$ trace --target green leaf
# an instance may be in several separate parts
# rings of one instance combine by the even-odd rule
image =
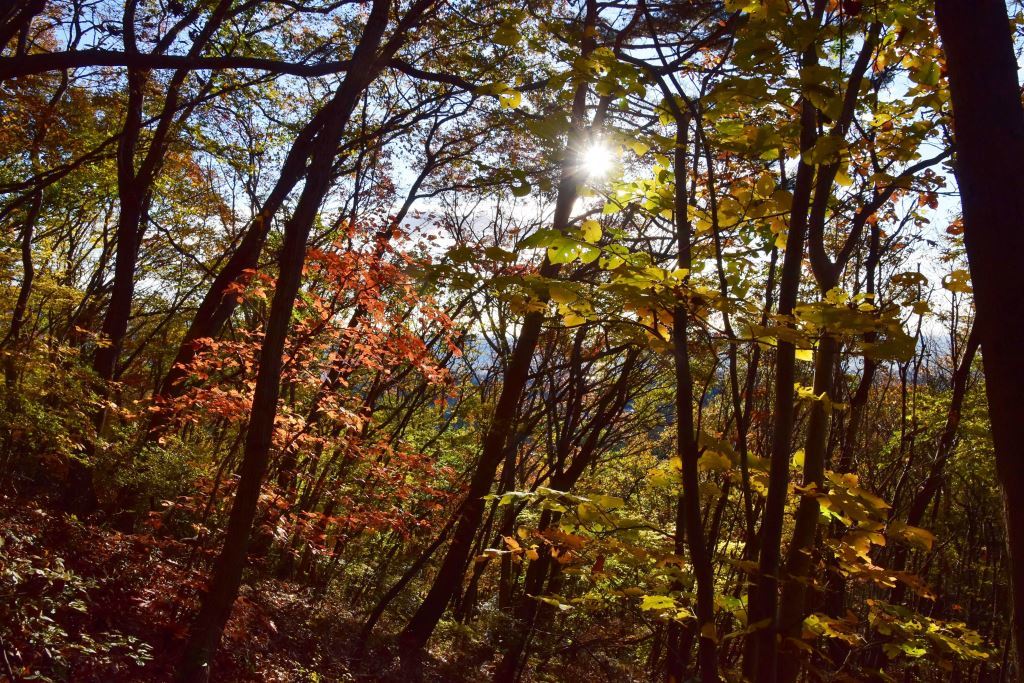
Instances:
[[[619,497],[607,495],[594,495],[589,497],[593,503],[603,510],[607,511],[619,509],[625,506],[625,501]]]
[[[932,533],[925,529],[909,525],[896,521],[889,524],[889,532],[895,535],[908,544],[925,551],[930,551],[935,540],[935,536]]]
[[[646,611],[654,610],[675,609],[676,605],[674,598],[664,595],[644,595],[640,604],[640,609]]]
[[[561,232],[551,229],[542,229],[530,236],[520,242],[519,248],[538,248],[551,246],[555,240],[561,237]]]
[[[465,246],[461,246],[448,251],[448,256],[451,261],[455,263],[465,263],[471,261],[475,256],[474,251],[470,248]]]
[[[522,36],[514,23],[510,21],[506,21],[501,24],[496,31],[493,37],[494,43],[507,46],[515,46],[522,40]]]
[[[626,143],[629,148],[638,156],[642,156],[650,150],[650,146],[640,141],[633,140]]]
[[[611,201],[604,205],[602,212],[603,215],[609,215],[617,213],[622,210],[623,206],[617,202]]]
[[[552,241],[547,251],[548,260],[553,264],[557,264],[568,263],[572,261],[580,254],[579,244],[562,236]]]

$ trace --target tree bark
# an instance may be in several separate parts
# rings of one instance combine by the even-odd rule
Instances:
[[[761,624],[751,635],[754,644],[744,662],[744,672],[749,678],[757,671],[759,681],[774,683],[777,669],[777,644],[778,576],[780,565],[783,524],[788,486],[794,413],[795,345],[780,339],[776,351],[775,376],[775,408],[769,468],[769,487],[765,503],[759,543],[761,550],[758,575],[749,603],[749,625]],[[814,168],[801,160],[798,167],[781,273],[778,312],[779,317],[791,316],[795,307],[801,278],[803,254]],[[809,149],[815,142],[816,115],[812,104],[805,99],[801,107],[801,151]]]
[[[1024,280],[1021,275],[1020,256],[1024,251],[1024,117],[1021,102],[1013,40],[1006,7],[1002,0],[936,0],[936,16],[946,58],[954,120],[955,162],[963,209],[966,249],[972,278],[998,477],[1003,489],[1013,603],[1013,636],[1018,676],[1024,671],[1024,468],[1024,404],[1020,401],[1024,380]]]
[[[216,562],[210,585],[192,629],[177,676],[178,680],[190,683],[208,680],[210,665],[239,590],[259,495],[269,460],[277,408],[285,342],[304,265],[307,239],[329,185],[335,152],[352,110],[372,76],[392,4],[391,0],[375,0],[362,36],[353,56],[353,69],[339,88],[335,98],[345,103],[338,116],[325,124],[320,145],[314,151],[304,188],[295,211],[285,228],[285,237],[279,260],[279,271],[260,356],[260,362],[247,431],[239,482],[231,510],[224,546]]]
[[[516,411],[526,385],[532,360],[540,335],[544,319],[544,311],[534,311],[526,314],[514,349],[510,357],[494,414],[483,440],[481,456],[474,471],[452,539],[432,586],[421,604],[399,636],[403,660],[414,667],[451,599],[460,588],[464,567],[485,508],[484,496],[490,491],[495,475],[504,455],[506,443],[512,429]],[[576,166],[586,106],[587,84],[581,84],[576,91],[573,104],[572,125],[566,157],[563,161],[553,221],[554,230],[561,231],[567,230],[579,189],[580,171]],[[550,263],[546,257],[539,271],[542,277],[551,278],[557,276],[561,266]],[[596,7],[592,0],[588,4],[588,26],[596,20]],[[587,54],[595,48],[593,36],[584,39],[583,55]]]
[[[673,310],[673,339],[676,388],[676,445],[682,464],[682,479],[683,489],[679,505],[692,565],[696,584],[696,611],[698,638],[698,667],[702,683],[712,683],[719,680],[717,669],[717,652],[714,616],[714,576],[710,551],[704,533],[704,524],[700,503],[698,462],[700,455],[693,412],[695,399],[690,361],[688,330],[691,302],[681,300]],[[689,175],[687,165],[689,120],[677,121],[675,160],[675,222],[678,257],[678,267],[689,271],[692,267],[691,235],[692,231],[688,215],[686,184]],[[669,671],[669,683],[681,683],[679,672]],[[678,661],[683,653],[675,653]]]

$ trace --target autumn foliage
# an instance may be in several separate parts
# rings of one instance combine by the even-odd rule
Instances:
[[[848,0],[702,0],[680,2],[97,0],[26,0],[0,11],[0,681],[729,681],[1016,681],[1024,661],[1024,553],[1014,432],[1021,424],[1015,329],[1021,279],[987,228],[1011,232],[1024,167],[982,133],[994,118],[1024,139],[1014,48],[1022,21],[991,0],[968,18],[959,2]],[[992,40],[972,67],[975,21]]]

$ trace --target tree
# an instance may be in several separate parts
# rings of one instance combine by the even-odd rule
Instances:
[[[544,311],[533,311],[526,314],[510,357],[490,425],[484,437],[479,461],[476,466],[448,548],[434,582],[419,608],[400,635],[404,659],[415,662],[462,581],[465,563],[484,510],[483,496],[489,492],[509,438],[516,406],[520,401],[544,319]],[[568,229],[573,204],[577,198],[583,173],[578,156],[586,135],[585,111],[588,87],[585,82],[575,87],[572,105],[571,126],[565,159],[561,166],[553,224],[554,231],[563,232]],[[585,27],[580,49],[584,58],[597,46]],[[546,260],[539,270],[541,277],[555,278],[561,267]],[[595,25],[597,17],[596,3],[589,1],[583,27]]]
[[[406,676],[458,680],[482,669],[502,681],[558,677],[592,680],[985,680],[1012,677],[1015,534],[1013,427],[1017,294],[1004,252],[1013,253],[1018,137],[1003,140],[996,125],[1021,133],[1013,44],[977,37],[1010,33],[1005,8],[938,2],[945,61],[930,0],[701,0],[697,2],[346,0],[47,0],[0,11],[0,469],[0,610],[0,670],[9,678],[154,679],[176,668],[181,679],[380,677],[397,665]],[[954,170],[963,188],[964,218],[946,215]]]
[[[998,0],[970,3],[954,0],[936,0],[935,11],[945,55],[950,86],[956,154],[955,168],[963,205],[965,242],[977,306],[977,325],[984,366],[997,469],[1004,494],[1007,541],[1011,559],[1010,571],[1013,588],[1013,631],[1018,673],[1024,670],[1024,509],[1017,497],[1024,484],[1024,472],[1019,463],[1020,444],[1024,442],[1024,424],[1020,412],[1019,388],[1024,380],[1024,360],[1019,353],[1024,336],[1020,326],[1005,322],[1023,318],[1022,284],[1012,255],[1024,247],[1024,233],[1019,229],[1024,212],[1024,167],[1021,160],[1024,152],[1024,113],[1020,100],[1016,60],[1005,4]]]
[[[247,428],[238,489],[233,503],[225,542],[189,639],[178,675],[180,681],[208,680],[210,664],[239,589],[258,499],[268,464],[279,395],[283,352],[296,296],[299,290],[309,234],[329,184],[335,151],[360,94],[375,74],[405,40],[405,33],[418,23],[433,4],[432,0],[422,0],[410,8],[399,24],[395,37],[385,44],[384,39],[392,4],[389,0],[378,0],[373,5],[361,38],[353,53],[353,67],[328,105],[333,116],[326,122],[306,175],[306,183],[295,211],[286,226],[274,296],[262,345],[255,391]]]

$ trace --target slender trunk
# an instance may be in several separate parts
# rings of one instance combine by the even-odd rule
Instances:
[[[475,470],[450,544],[431,588],[400,636],[404,656],[416,658],[429,639],[449,602],[461,584],[462,572],[483,514],[485,505],[484,497],[490,490],[497,469],[502,459],[505,443],[511,429],[512,420],[526,384],[531,360],[539,337],[544,316],[540,311],[527,314],[506,372],[502,389],[491,424],[485,436],[482,453]]]
[[[21,55],[24,51],[24,37],[27,33],[34,17],[42,13],[46,6],[46,0],[28,0],[19,4],[18,2],[11,3],[0,13],[0,49],[4,48],[17,34],[22,33],[22,39],[18,42],[16,54]]]
[[[506,645],[504,656],[495,673],[493,680],[500,683],[513,683],[518,677],[522,659],[525,654],[533,628],[539,604],[535,597],[541,595],[548,577],[552,559],[550,549],[545,546],[539,554],[538,558],[529,563],[523,583],[523,589],[515,612],[515,626],[509,631],[509,641]],[[538,532],[543,533],[548,530],[555,521],[551,510],[544,510],[538,522]],[[558,490],[568,490],[564,483],[552,483],[552,487]]]
[[[371,79],[391,6],[391,0],[376,0],[373,4],[362,38],[353,56],[352,68],[334,97],[347,103],[338,116],[325,125],[320,144],[314,152],[303,191],[295,211],[285,228],[285,236],[279,259],[279,271],[260,356],[260,362],[247,430],[238,486],[230,515],[224,544],[192,630],[177,675],[179,681],[208,681],[210,665],[240,587],[251,532],[263,479],[267,468],[276,417],[285,342],[304,265],[307,239],[320,206],[329,187],[334,156],[348,119],[360,95]]]
[[[808,490],[800,499],[796,513],[793,535],[787,551],[779,619],[779,629],[784,638],[799,638],[811,589],[811,569],[815,561],[815,545],[820,509],[816,494],[821,491],[825,473],[828,431],[831,414],[825,400],[834,401],[833,382],[836,358],[839,350],[839,341],[826,331],[819,341],[815,361],[814,396],[826,396],[823,400],[815,400],[810,410],[805,448],[802,486]],[[801,658],[794,652],[780,660],[779,681],[794,681],[799,671]]]
[[[688,343],[689,310],[690,302],[680,301],[673,310],[673,337],[676,387],[676,442],[682,465],[681,513],[696,584],[696,616],[699,635],[698,648],[698,665],[701,682],[710,683],[718,680],[715,625],[714,620],[714,578],[710,551],[704,534],[703,519],[700,503],[698,462],[700,455],[693,413],[695,401]],[[686,194],[688,133],[689,120],[677,121],[675,160],[675,206],[678,258],[678,267],[688,271],[692,268],[691,247],[691,228],[688,216],[688,203]],[[681,683],[674,672],[670,672],[669,683]]]
[[[628,403],[630,378],[639,356],[639,349],[633,348],[628,352],[616,383],[608,395],[608,399],[595,407],[592,420],[581,430],[585,436],[578,445],[573,431],[564,433],[559,451],[558,470],[551,479],[549,487],[559,491],[571,491],[585,471],[596,459],[601,432],[620,415]],[[522,593],[514,611],[515,623],[509,634],[504,656],[495,673],[494,680],[509,682],[516,681],[524,658],[528,653],[530,639],[537,626],[542,609],[541,603],[535,598],[543,593],[545,583],[558,567],[552,563],[552,549],[545,545],[539,552],[537,559],[530,562],[524,579]],[[538,523],[538,532],[542,534],[559,521],[550,511],[544,510]],[[570,451],[576,451],[569,466],[564,467]],[[582,335],[577,338],[581,344]]]
[[[512,595],[513,590],[512,569],[512,554],[503,554],[500,560],[498,595],[498,610],[509,612],[513,604]],[[504,493],[515,489],[515,472],[517,448],[513,446],[507,449],[506,459],[503,470],[503,480],[500,487]],[[509,505],[504,508],[501,531],[502,535],[512,535],[515,529],[516,515],[516,507]]]
[[[101,328],[101,342],[94,355],[93,368],[98,378],[104,383],[112,380],[128,324],[134,290],[136,267],[148,188],[137,177],[135,166],[136,149],[142,123],[143,91],[148,78],[144,73],[133,70],[128,75],[128,102],[125,123],[118,146],[117,161],[118,190],[120,210],[116,229],[114,274],[110,301]]]
[[[851,400],[839,457],[834,469],[841,474],[855,471],[855,452],[861,437],[865,414],[879,362],[866,356],[863,362],[863,373]],[[826,580],[825,612],[835,618],[841,618],[847,613],[847,578],[837,573],[830,573]],[[866,264],[866,292],[874,297],[875,289],[876,268],[880,252],[880,229],[876,222],[872,225],[869,243],[869,252]],[[851,650],[850,645],[840,639],[832,639],[828,647],[831,658],[836,662],[846,662]],[[833,538],[842,535],[841,522],[833,521],[831,525]],[[868,332],[863,338],[868,342],[874,342],[877,336],[876,332]]]
[[[19,344],[35,273],[32,256],[32,243],[35,225],[38,219],[42,203],[42,192],[37,190],[30,201],[21,236],[21,254],[23,274],[18,296],[12,314],[10,328],[2,346],[6,353],[4,360],[4,372],[8,403],[9,407],[13,405],[17,380],[17,369],[14,355],[17,351]]]
[[[100,337],[93,359],[93,370],[99,382],[98,393],[101,399],[107,398],[129,322],[134,291],[136,269],[148,187],[138,176],[136,168],[136,151],[142,126],[144,88],[148,78],[144,71],[130,70],[127,77],[128,97],[125,119],[116,155],[119,211],[115,234],[114,273],[110,299],[100,329]],[[63,499],[67,509],[81,516],[95,511],[98,505],[92,466],[76,459],[70,461]],[[109,410],[102,406],[93,414],[97,439],[102,437]],[[86,448],[89,454],[95,453],[96,441]],[[130,12],[125,21],[130,21]]]
[[[944,482],[944,468],[953,453],[961,417],[961,413],[973,362],[979,345],[979,337],[976,327],[971,330],[960,362],[953,374],[950,403],[945,424],[939,438],[928,476],[912,499],[907,515],[906,523],[911,526],[920,526],[929,507]],[[908,547],[899,544],[895,549],[889,568],[893,573],[899,573],[905,569],[908,557]],[[890,601],[895,604],[901,604],[906,593],[906,583],[901,581],[892,589]]]
[[[120,211],[116,234],[115,267],[111,298],[101,329],[102,341],[94,356],[93,368],[102,383],[101,393],[108,391],[106,386],[114,377],[130,319],[140,244],[146,229],[148,207],[154,183],[161,169],[175,122],[184,122],[195,107],[195,103],[185,107],[182,113],[178,114],[181,90],[189,74],[187,70],[177,70],[170,79],[161,111],[142,160],[137,163],[137,156],[143,124],[145,90],[149,80],[149,72],[141,69],[129,69],[127,78],[128,98],[125,120],[117,150],[117,177]],[[208,42],[224,21],[233,0],[218,0],[212,9],[209,19],[195,35],[187,55],[195,57],[202,53]],[[137,53],[135,30],[137,3],[127,3],[123,17],[126,52]],[[159,52],[168,48],[169,33],[154,49]],[[101,429],[104,415],[102,411],[96,419]]]
[[[364,623],[357,641],[357,653],[362,653],[375,626],[390,604],[401,592],[408,583],[418,574],[444,541],[451,530],[457,517],[453,517],[440,531],[436,539],[421,553],[419,557],[402,576],[381,598]]]
[[[174,360],[161,382],[154,400],[166,402],[182,395],[187,388],[184,381],[187,377],[189,367],[201,347],[200,340],[217,336],[238,305],[231,288],[245,277],[246,273],[257,267],[273,218],[280,209],[289,194],[303,177],[308,157],[320,139],[318,135],[328,114],[337,115],[346,105],[336,97],[314,117],[297,137],[284,163],[276,185],[251,221],[238,245],[215,277],[196,312],[180,345]],[[149,428],[150,439],[158,437],[169,424],[167,411],[160,411],[153,414]]]
[[[491,423],[483,439],[482,452],[473,474],[466,499],[448,549],[433,584],[421,604],[400,635],[403,656],[410,665],[415,664],[451,599],[461,585],[464,567],[485,508],[484,496],[490,491],[498,468],[503,458],[518,406],[527,382],[531,363],[540,335],[544,319],[544,311],[534,311],[526,314],[514,349],[511,354]],[[586,106],[587,85],[578,86],[574,98],[572,116],[573,129],[570,134],[566,158],[562,166],[553,224],[555,230],[563,232],[567,229],[578,191],[580,172],[576,164]],[[545,259],[540,269],[541,277],[553,278],[561,268]],[[588,26],[596,19],[596,10],[588,2]],[[585,39],[584,55],[594,49],[594,39],[589,37]]]
[[[666,636],[666,647],[664,679],[667,683],[679,683],[684,680],[687,661],[692,644],[692,632],[690,625],[681,623],[675,619],[668,624]],[[686,540],[686,506],[682,494],[675,496],[674,552],[677,557],[681,557],[685,554]],[[672,590],[679,590],[683,588],[681,581],[677,580],[672,583]]]
[[[777,663],[777,642],[778,576],[781,557],[781,545],[785,507],[789,481],[789,467],[794,416],[795,345],[780,339],[776,351],[775,384],[775,409],[769,469],[769,487],[765,503],[760,538],[759,570],[749,609],[749,623],[760,627],[751,634],[754,645],[744,663],[744,674],[751,678],[756,671],[761,682],[775,683]],[[802,161],[798,165],[780,281],[778,315],[783,318],[791,316],[795,307],[801,278],[803,254],[814,168]],[[813,105],[805,99],[801,107],[801,150],[808,150],[815,142],[816,115]]]

